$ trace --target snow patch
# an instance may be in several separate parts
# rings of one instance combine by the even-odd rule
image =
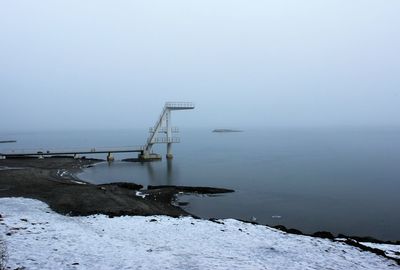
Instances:
[[[82,185],[86,185],[87,183],[73,180],[71,180],[71,182]]]
[[[135,195],[139,197],[145,198],[145,197],[149,195],[147,194],[143,194],[142,192],[138,191],[136,191]]]
[[[220,223],[186,217],[182,218],[173,218],[166,216],[126,216],[111,218],[104,215],[95,215],[84,217],[68,217],[53,212],[46,204],[36,200],[21,198],[0,198],[0,213],[3,217],[0,226],[0,235],[4,235],[9,255],[8,266],[12,269],[23,267],[30,269],[204,269],[348,269],[399,269],[395,262],[369,252],[363,252],[356,248],[345,244],[324,239],[288,234],[275,229],[260,225],[254,225],[227,218]],[[158,222],[149,222],[154,219]]]
[[[58,169],[56,174],[58,174],[56,175],[62,178],[66,175],[69,175],[69,172],[67,170],[63,169]]]

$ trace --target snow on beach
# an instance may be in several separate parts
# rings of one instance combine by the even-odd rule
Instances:
[[[177,219],[165,216],[127,216],[111,218],[103,215],[97,215],[85,217],[68,217],[53,212],[46,204],[36,200],[21,198],[0,198],[0,213],[3,217],[0,223],[0,235],[6,242],[9,255],[8,266],[12,269],[23,266],[27,269],[286,269],[400,269],[395,262],[369,252],[363,252],[356,248],[344,244],[323,239],[288,234],[262,225],[254,225],[230,219],[218,223],[186,217]]]

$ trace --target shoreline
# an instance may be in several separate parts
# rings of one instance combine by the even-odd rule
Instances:
[[[104,214],[109,216],[136,215],[144,216],[159,215],[165,215],[173,217],[188,216],[199,218],[184,210],[173,202],[176,195],[183,192],[187,194],[212,194],[230,192],[235,192],[232,190],[204,187],[168,186],[148,186],[146,190],[140,185],[124,182],[110,183],[97,185],[79,179],[76,175],[86,168],[105,161],[100,159],[74,159],[70,157],[48,157],[44,159],[30,158],[17,158],[0,160],[0,197],[23,197],[41,200],[49,205],[54,211],[64,215],[81,216],[96,214]],[[280,230],[287,233],[330,239],[350,239],[357,242],[365,242],[400,245],[400,240],[385,241],[367,236],[348,236],[340,234],[336,237],[329,231],[320,231],[310,234],[306,234],[294,228],[287,228],[282,225],[272,226],[244,220],[239,220],[243,222],[266,226]],[[216,218],[209,218],[210,221],[218,222]]]
[[[169,192],[162,197],[157,195],[158,190],[151,191],[153,195],[152,199],[145,197],[136,195],[136,190],[122,187],[117,184],[101,185],[96,185],[83,181],[76,177],[76,174],[82,171],[86,166],[90,166],[101,161],[96,159],[77,159],[62,157],[41,159],[33,158],[26,158],[8,159],[0,160],[0,167],[15,168],[24,168],[22,169],[0,170],[0,197],[23,197],[41,200],[49,205],[54,211],[65,215],[82,216],[101,213],[110,216],[133,215],[141,215],[145,216],[154,215],[167,215],[172,217],[189,216],[190,214],[178,207],[172,205],[168,200],[172,198],[173,194]]]

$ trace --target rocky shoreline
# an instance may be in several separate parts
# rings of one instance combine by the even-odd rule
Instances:
[[[106,214],[110,216],[133,215],[166,215],[174,217],[183,216],[193,216],[174,204],[175,197],[178,193],[211,194],[233,192],[233,190],[219,188],[205,187],[149,186],[144,190],[142,185],[126,182],[112,183],[97,185],[82,181],[74,176],[84,168],[89,167],[104,160],[92,159],[74,159],[70,157],[50,157],[45,159],[29,158],[16,158],[0,160],[0,197],[24,197],[38,199],[47,203],[53,210],[62,214],[77,215]]]
[[[0,170],[0,197],[23,197],[37,199],[47,203],[55,211],[62,214],[77,215],[105,214],[110,216],[133,215],[168,215],[174,217],[191,215],[182,209],[171,204],[169,200],[172,195],[168,197],[164,200],[158,199],[153,200],[146,196],[136,196],[137,190],[123,186],[119,183],[104,185],[96,185],[82,181],[76,178],[75,174],[81,171],[83,167],[91,166],[101,160],[89,159],[76,159],[63,157],[61,158],[47,158],[43,159],[31,158],[21,158],[0,160],[0,167],[9,168],[6,170]],[[151,193],[158,193],[154,189]]]
[[[96,214],[105,214],[111,217],[126,215],[140,215],[144,216],[157,215],[167,215],[172,217],[189,216],[196,217],[187,212],[174,203],[175,196],[182,193],[191,194],[211,194],[233,192],[232,190],[208,187],[164,186],[148,186],[146,190],[140,185],[124,182],[96,185],[82,181],[74,176],[85,167],[91,166],[103,160],[91,159],[75,159],[68,157],[50,157],[45,159],[29,158],[20,158],[0,160],[0,182],[0,197],[26,197],[40,200],[46,203],[55,211],[64,215],[81,216]],[[335,237],[331,232],[321,231],[308,236],[331,239],[333,241],[340,241],[380,255],[387,256],[381,251],[363,245],[359,242],[368,242],[384,244],[400,244],[400,241],[383,241],[369,237],[363,237],[339,235]],[[296,229],[279,226],[270,226],[285,232],[293,234],[307,235]],[[215,219],[209,220],[219,222]]]

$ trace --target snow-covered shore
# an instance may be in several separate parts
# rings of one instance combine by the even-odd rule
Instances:
[[[45,204],[36,200],[21,198],[0,198],[0,213],[2,217],[0,224],[0,234],[6,242],[9,255],[8,266],[12,269],[23,266],[27,269],[286,269],[399,269],[398,265],[393,261],[339,242],[305,236],[288,234],[265,226],[249,224],[230,219],[218,223],[190,218],[173,218],[165,216],[127,216],[112,218],[102,215],[82,217],[71,217],[60,215],[54,212]]]

